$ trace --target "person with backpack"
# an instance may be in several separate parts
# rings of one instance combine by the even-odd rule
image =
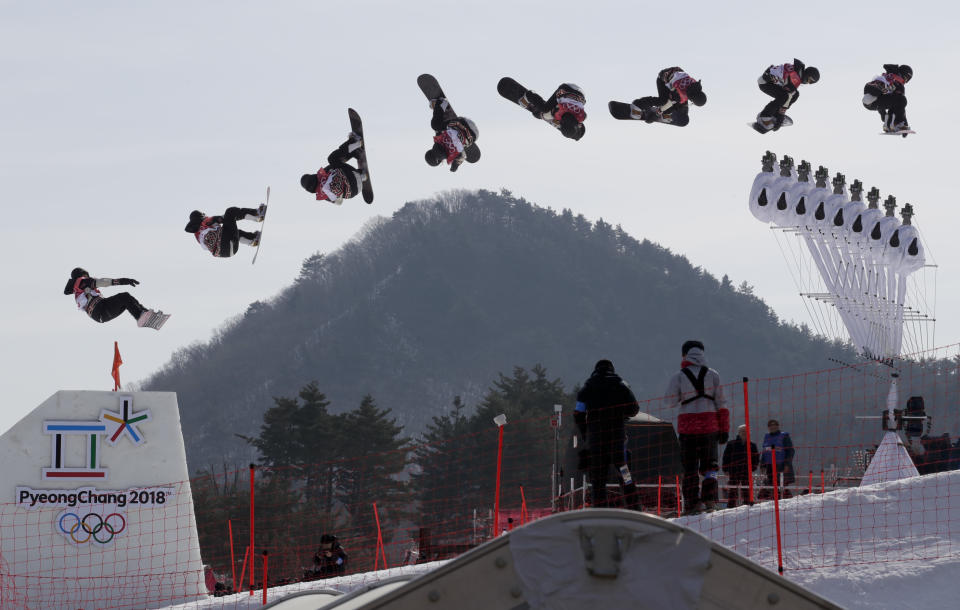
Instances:
[[[727,443],[729,431],[729,412],[718,372],[707,366],[702,342],[695,340],[683,342],[681,369],[670,378],[663,400],[669,408],[679,408],[677,428],[681,452],[681,462],[683,470],[682,491],[684,506],[683,514],[693,514],[714,508],[717,501],[716,485],[705,485],[701,493],[701,476],[717,468],[717,445]]]

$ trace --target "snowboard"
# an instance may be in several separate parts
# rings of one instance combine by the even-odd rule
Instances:
[[[262,236],[263,226],[265,223],[266,213],[265,211],[263,221],[261,222],[260,231],[259,229],[260,236],[251,264],[255,264],[258,255],[262,244]],[[268,209],[269,205],[270,188],[268,185],[266,193],[266,198],[264,204]]]
[[[417,79],[418,85],[426,97],[430,101],[440,98],[447,99],[437,80],[433,75],[427,74],[421,74]],[[480,150],[475,143],[464,150],[466,161],[470,163],[475,163],[479,160],[481,155]],[[453,119],[457,116],[452,107],[447,100],[448,105],[444,115],[445,120]]]
[[[366,154],[366,143],[363,132],[363,128],[360,116],[354,109],[348,107],[348,113],[351,125],[351,131],[361,138],[361,147],[356,151],[358,166],[360,171],[363,175],[362,186],[362,195],[364,200],[367,204],[371,204],[374,198],[374,194],[372,188]]]
[[[610,101],[608,104],[609,113],[616,119],[621,120],[638,120],[643,121],[643,112],[644,108],[637,107],[630,103],[626,103],[614,101]],[[667,124],[666,122],[658,119],[652,123],[663,123]]]
[[[908,129],[906,130],[895,131],[887,132],[881,132],[880,135],[888,135],[886,136],[895,135],[901,135],[905,138],[910,134],[917,134],[912,130]]]
[[[144,328],[152,328],[158,330],[162,327],[171,316],[171,314],[166,314],[160,311],[147,310],[151,315],[143,325]]]
[[[608,104],[609,113],[616,119],[621,120],[642,120],[642,114],[641,109],[636,109],[636,113],[634,110],[634,106],[630,103],[626,103],[614,101],[610,101]]]
[[[759,133],[763,134],[776,130],[770,129],[765,129],[758,121],[747,123],[748,127],[749,126]],[[788,127],[793,125],[793,121],[790,117],[785,115],[782,123],[780,128]]]
[[[531,106],[525,97],[529,90],[513,79],[509,77],[504,77],[498,82],[497,89],[499,94],[506,99],[529,111]],[[538,117],[550,124],[559,130],[560,126],[559,121],[556,121],[552,116],[544,117],[538,115]]]

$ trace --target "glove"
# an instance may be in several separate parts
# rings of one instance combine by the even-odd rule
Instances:
[[[140,283],[137,280],[129,278],[117,278],[114,283],[116,285],[127,285],[136,286]]]

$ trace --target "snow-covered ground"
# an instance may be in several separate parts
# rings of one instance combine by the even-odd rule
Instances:
[[[780,503],[784,576],[848,608],[947,608],[960,606],[960,470],[868,486],[788,499]],[[778,564],[773,502],[679,519],[675,521],[701,533],[775,572]],[[269,589],[269,600],[276,600],[289,593],[314,589],[333,589],[349,592],[361,586],[403,574],[421,574],[437,568],[443,561]],[[243,594],[170,607],[178,609],[253,608],[261,606],[261,593],[255,595]]]

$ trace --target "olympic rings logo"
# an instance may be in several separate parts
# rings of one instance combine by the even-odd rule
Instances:
[[[92,539],[97,543],[106,544],[112,541],[114,537],[126,529],[126,519],[120,514],[115,512],[103,517],[96,513],[89,513],[82,517],[71,511],[62,515],[58,522],[61,532],[69,537],[74,543],[81,544],[87,543]],[[69,528],[64,522],[70,523]],[[71,517],[73,521],[66,521]]]

